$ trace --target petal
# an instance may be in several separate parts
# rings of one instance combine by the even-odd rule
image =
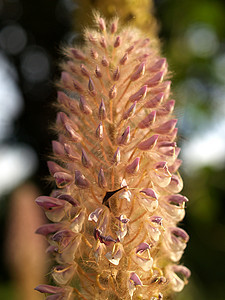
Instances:
[[[121,135],[118,139],[118,143],[119,145],[123,145],[127,144],[130,140],[130,127],[128,126],[123,133],[122,136]]]
[[[143,61],[140,65],[135,68],[136,69],[134,73],[132,74],[130,79],[131,81],[135,81],[144,75],[145,71],[145,64]]]
[[[58,266],[55,267],[52,272],[52,276],[54,280],[55,280],[57,284],[62,285],[63,285],[67,284],[69,280],[71,280],[74,274],[76,269],[74,263],[73,265],[63,266],[62,265]]]
[[[88,221],[95,221],[93,222],[97,223],[99,217],[102,212],[103,209],[101,208],[97,208],[96,210],[91,213],[90,214],[88,217]]]
[[[136,249],[136,253],[145,251],[146,250],[150,249],[150,245],[148,243],[142,242],[144,243],[139,244],[137,248]]]
[[[141,150],[146,151],[152,150],[156,144],[156,143],[158,139],[159,135],[154,135],[149,138],[150,139],[145,140],[138,144],[138,148]]]
[[[136,158],[135,158],[133,162],[126,167],[126,172],[130,174],[134,174],[138,172],[139,170],[140,162],[140,158],[138,157]]]
[[[151,113],[146,116],[148,117],[145,117],[140,123],[139,121],[138,127],[142,129],[148,128],[150,126],[155,122],[156,115],[156,111],[152,111]]]
[[[54,178],[56,182],[57,187],[59,188],[63,188],[67,186],[72,183],[73,179],[72,175],[69,174],[64,172],[57,172],[54,174]]]
[[[64,288],[60,287],[53,286],[44,284],[40,284],[42,285],[37,285],[39,286],[35,287],[35,291],[36,290],[42,293],[51,293],[53,294],[60,293],[64,292]]]
[[[120,259],[122,258],[123,252],[123,248],[121,244],[120,243],[116,243],[113,248],[112,252],[110,252],[106,253],[106,257],[111,263],[115,265],[119,265]]]
[[[70,225],[70,229],[75,233],[81,232],[83,226],[83,222],[84,224],[86,214],[85,209],[81,209],[71,221]]]
[[[144,99],[147,93],[147,85],[144,85],[144,86],[140,88],[137,92],[129,97],[129,99],[131,102],[140,101],[142,99]]]
[[[139,277],[135,272],[131,272],[130,275],[130,279],[136,287],[138,285],[142,286],[143,286],[143,285]]]
[[[61,229],[62,229],[62,224],[60,223],[53,223],[51,224],[45,224],[39,227],[35,232],[36,234],[40,234],[46,236],[49,234],[54,233]]]
[[[90,184],[89,183],[87,179],[85,177],[80,171],[76,170],[75,171],[75,183],[77,186],[78,187],[82,189],[84,189],[88,188]]]

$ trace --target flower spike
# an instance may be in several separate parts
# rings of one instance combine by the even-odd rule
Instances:
[[[35,231],[49,242],[47,253],[53,257],[56,263],[50,272],[55,285],[39,285],[36,290],[46,295],[46,300],[61,299],[69,300],[82,299],[160,300],[172,297],[171,293],[181,291],[190,278],[190,271],[179,263],[189,239],[188,234],[176,225],[184,218],[188,198],[180,194],[183,183],[178,171],[182,161],[178,158],[180,150],[176,145],[177,129],[177,120],[173,115],[175,101],[170,96],[171,82],[167,80],[168,63],[166,59],[160,56],[153,37],[144,36],[136,29],[129,27],[121,29],[117,18],[108,23],[100,14],[95,13],[96,30],[85,29],[84,44],[79,49],[73,48],[65,49],[64,53],[66,57],[59,83],[60,90],[57,96],[59,112],[57,115],[55,129],[58,136],[52,143],[53,158],[47,163],[54,187],[51,196],[41,196],[36,199],[37,205],[41,207],[47,217],[52,223],[43,225]]]

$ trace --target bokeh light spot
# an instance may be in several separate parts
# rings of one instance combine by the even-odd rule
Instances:
[[[2,146],[0,150],[0,168],[1,172],[0,175],[0,195],[4,194],[8,192],[13,188],[14,188],[24,180],[28,177],[32,175],[35,170],[37,166],[37,158],[35,153],[32,148],[27,145],[23,144],[17,144],[13,146],[6,145]]]
[[[186,33],[187,43],[190,50],[195,56],[206,58],[211,57],[217,51],[218,47],[218,40],[215,30],[207,24],[194,24],[189,27]]]
[[[225,83],[225,54],[223,54],[218,56],[217,56],[214,61],[213,64],[213,70],[217,78],[224,83]]]
[[[17,54],[21,52],[24,48],[27,42],[27,38],[25,30],[19,25],[17,24],[12,24],[14,25],[9,25],[4,27],[0,32],[0,47],[10,54],[16,55]]]
[[[23,108],[23,99],[20,91],[13,77],[17,75],[15,70],[12,65],[10,65],[6,57],[0,54],[0,80],[1,84],[0,95],[0,141],[5,138],[9,138],[11,134],[13,129],[12,124],[13,120],[19,115]]]
[[[27,49],[26,50],[22,57],[21,62],[21,68],[24,78],[29,82],[35,83],[36,82],[40,82],[44,80],[49,76],[50,68],[50,63],[49,58],[47,54],[41,47],[32,46]]]

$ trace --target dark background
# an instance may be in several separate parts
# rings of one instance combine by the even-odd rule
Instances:
[[[182,148],[181,157],[184,161],[181,171],[185,185],[182,193],[190,199],[187,208],[187,215],[181,226],[186,229],[190,236],[190,242],[181,261],[193,271],[190,283],[178,297],[179,300],[225,300],[224,280],[225,274],[225,134],[225,2],[221,0],[182,0],[155,0],[155,15],[159,23],[159,33],[162,45],[162,54],[168,58],[170,68],[173,73],[173,82],[172,86],[177,105],[176,112],[179,119],[179,144]],[[46,159],[51,147],[51,141],[54,137],[53,133],[48,129],[54,120],[55,114],[51,104],[55,101],[56,95],[54,84],[60,73],[57,65],[61,57],[60,46],[79,40],[79,34],[72,31],[72,14],[77,7],[71,0],[0,0],[0,146],[0,228],[1,232],[0,279],[0,299],[16,299],[12,277],[12,273],[5,258],[5,242],[10,224],[9,214],[11,197],[16,188],[26,183],[34,183],[39,189],[39,194],[49,194],[50,188],[43,179],[47,176]]]

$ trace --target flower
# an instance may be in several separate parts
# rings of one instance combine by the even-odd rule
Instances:
[[[96,15],[97,30],[86,29],[85,34],[85,44],[80,48],[65,48],[64,52],[66,59],[62,65],[63,71],[59,83],[58,101],[60,111],[57,116],[55,128],[59,140],[52,142],[55,161],[48,162],[49,170],[55,181],[56,188],[49,197],[45,196],[38,197],[36,201],[51,221],[56,223],[40,227],[36,232],[47,237],[50,246],[47,250],[53,254],[57,264],[52,271],[52,276],[59,288],[48,287],[36,288],[40,291],[57,295],[67,295],[62,299],[75,299],[79,297],[85,299],[111,298],[124,299],[161,299],[172,291],[180,291],[187,281],[179,278],[177,273],[182,273],[184,277],[189,278],[188,268],[176,265],[182,255],[189,237],[183,229],[177,227],[177,223],[183,219],[187,198],[179,194],[182,188],[182,180],[178,171],[181,162],[178,158],[180,150],[176,145],[177,121],[172,114],[175,102],[171,97],[166,58],[161,57],[153,41],[143,37],[142,33],[133,28],[119,29],[117,18],[107,25],[101,16]]]

